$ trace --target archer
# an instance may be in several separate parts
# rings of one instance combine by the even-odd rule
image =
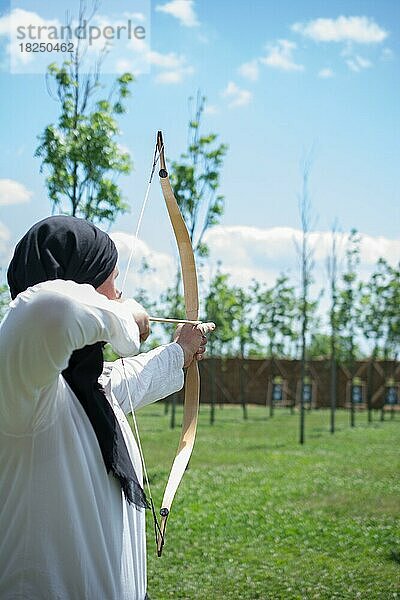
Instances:
[[[133,299],[119,300],[115,280],[118,273],[116,248],[107,234],[85,220],[64,216],[56,216],[43,220],[32,227],[18,243],[8,270],[8,280],[13,301],[0,327],[0,528],[1,598],[59,599],[63,600],[103,598],[113,600],[146,598],[145,508],[150,505],[143,489],[143,474],[138,448],[126,417],[127,413],[179,390],[183,385],[183,368],[203,358],[210,326],[186,324],[178,328],[173,342],[139,355],[139,344],[149,336],[149,315]],[[102,351],[103,342],[109,342],[123,359],[104,365]]]

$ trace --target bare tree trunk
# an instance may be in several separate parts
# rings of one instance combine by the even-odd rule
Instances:
[[[330,340],[331,348],[330,403],[330,432],[335,434],[335,417],[337,402],[337,363],[336,348],[337,332],[336,319],[337,297],[337,290],[336,286],[337,276],[337,225],[335,221],[331,230],[332,238],[331,254],[327,261],[327,266],[328,276],[330,280],[331,299],[330,318],[331,339]]]
[[[301,375],[300,398],[300,435],[299,440],[300,444],[305,444],[305,413],[304,392],[305,380],[307,369],[306,361],[307,355],[306,341],[308,328],[309,310],[308,306],[309,298],[309,289],[311,282],[311,272],[313,264],[312,257],[312,252],[309,247],[309,235],[311,226],[310,219],[311,208],[308,188],[308,184],[310,167],[310,156],[304,161],[302,173],[302,191],[299,200],[299,206],[302,228],[302,239],[301,246],[298,250],[301,264]]]
[[[355,404],[353,396],[354,378],[353,376],[354,372],[354,362],[352,361],[350,369],[351,375],[351,388],[350,403],[350,423],[351,427],[355,427]],[[353,351],[352,349],[352,354],[351,354],[353,357]]]
[[[216,393],[216,367],[215,360],[213,357],[210,362],[211,362],[211,387],[210,410],[210,423],[212,426],[215,422],[215,415]]]
[[[374,369],[373,371],[374,361],[374,354],[372,354],[371,358],[368,365],[367,384],[367,403],[368,419],[368,423],[372,423],[372,399],[373,379],[373,375]]]
[[[243,419],[246,420],[248,419],[248,415],[245,395],[244,386],[244,360],[245,359],[241,358],[239,370],[239,385],[240,401],[242,408]]]
[[[270,379],[271,383],[270,394],[270,407],[269,416],[272,418],[274,414],[274,386],[275,360],[274,358],[271,354],[271,374]]]
[[[337,400],[337,365],[335,352],[332,352],[331,361],[331,402],[330,425],[330,431],[332,434],[335,433],[335,416]]]

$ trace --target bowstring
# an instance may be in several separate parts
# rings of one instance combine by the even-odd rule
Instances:
[[[150,482],[147,470],[136,417],[134,410],[132,398],[129,387],[124,360],[121,356],[121,362],[123,369],[126,390],[129,402],[134,428],[134,435],[138,448],[144,476],[145,485],[147,489],[152,513],[153,517],[155,534],[157,543],[157,535],[162,535],[161,529],[157,517],[151,490]],[[125,288],[128,274],[136,248],[139,232],[148,200],[151,186],[156,166],[160,158],[163,148],[163,144],[159,150],[156,143],[151,171],[144,198],[140,212],[135,233],[132,241],[131,248],[121,288],[121,297]]]
[[[121,361],[123,369],[126,389],[129,401],[134,429],[134,434],[138,448],[143,471],[144,479],[148,494],[153,520],[156,544],[157,542],[158,534],[163,541],[164,537],[157,517],[148,474],[144,457],[137,421],[133,407],[132,397],[130,391],[127,379],[124,360],[122,357]]]
[[[130,267],[132,262],[136,247],[139,232],[143,218],[145,209],[147,204],[151,186],[156,166],[160,158],[163,147],[158,151],[157,144],[156,144],[151,171],[144,198],[138,220],[137,225],[134,236],[132,241],[131,248],[122,284],[121,289],[121,296],[125,288],[126,282]]]

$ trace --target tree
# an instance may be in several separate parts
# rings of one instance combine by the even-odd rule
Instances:
[[[180,161],[172,161],[170,177],[173,190],[188,229],[194,252],[199,257],[206,257],[209,253],[208,247],[204,242],[204,236],[207,230],[218,223],[223,213],[224,207],[224,197],[218,191],[220,180],[220,171],[228,148],[226,144],[217,144],[217,133],[201,134],[201,121],[205,106],[206,98],[198,92],[194,114],[188,123],[188,150],[181,155]]]
[[[271,359],[285,355],[285,350],[293,339],[294,331],[294,321],[296,317],[296,296],[294,287],[289,282],[289,278],[286,274],[281,273],[272,287],[268,288],[256,284],[255,293],[257,299],[258,309],[256,318],[260,333],[266,335],[268,346],[268,354]]]
[[[258,326],[255,316],[256,299],[254,294],[255,284],[247,291],[238,286],[229,286],[228,282],[229,276],[218,271],[210,284],[209,292],[205,299],[205,309],[208,320],[212,320],[216,325],[216,329],[211,338],[209,345],[212,353],[216,352],[221,356],[229,354],[238,356],[241,360],[239,374],[239,395],[243,410],[243,417],[247,419],[247,410],[244,391],[245,380],[244,365],[244,358],[248,356],[260,355],[262,349],[256,338],[258,331]],[[215,384],[213,383],[212,405],[216,403],[213,399],[215,395]],[[213,406],[212,411],[211,423],[213,421]],[[215,380],[215,372],[211,378]]]
[[[309,359],[330,358],[332,357],[332,338],[331,333],[327,334],[318,332],[312,334],[307,350],[307,355]],[[346,348],[340,338],[335,343],[335,356],[337,362],[344,362],[346,355]],[[356,345],[356,352],[361,354],[361,351],[358,345]]]
[[[254,290],[257,303],[257,309],[256,320],[260,336],[266,338],[265,343],[268,349],[264,354],[268,355],[271,361],[271,381],[273,383],[276,376],[280,376],[275,360],[278,356],[284,356],[286,349],[289,349],[290,343],[294,341],[294,323],[296,308],[296,297],[294,287],[290,285],[288,276],[282,273],[277,278],[273,286],[270,288],[256,284]],[[270,406],[269,415],[273,418],[274,410],[274,396],[271,392],[270,399]]]
[[[309,236],[311,228],[311,203],[309,193],[309,176],[311,164],[311,159],[309,157],[304,160],[302,167],[302,189],[298,199],[302,231],[301,243],[297,247],[298,254],[300,259],[301,273],[301,294],[299,302],[301,330],[300,336],[301,342],[301,377],[300,400],[300,443],[304,445],[305,439],[305,419],[304,388],[307,375],[307,336],[313,305],[309,299],[310,286],[312,285],[313,253],[309,241]]]
[[[337,328],[345,347],[345,361],[351,377],[351,385],[353,384],[355,361],[358,357],[356,339],[359,330],[360,316],[360,291],[361,287],[358,278],[358,274],[357,270],[360,262],[360,248],[361,238],[356,230],[352,229],[348,237],[346,252],[346,269],[342,276],[343,286],[339,291],[337,301]],[[352,388],[351,386],[350,396],[350,414],[351,426],[355,427],[355,408],[353,400]]]
[[[337,273],[338,269],[337,246],[337,226],[334,224],[331,231],[331,236],[332,242],[330,255],[327,260],[327,269],[330,286],[330,299],[331,301],[329,313],[330,335],[330,341],[331,381],[330,387],[331,405],[330,431],[333,435],[335,431],[335,416],[337,400],[337,347],[338,333],[337,310],[337,302],[338,298],[337,289]]]
[[[386,361],[390,358],[396,361],[400,346],[400,318],[398,309],[400,301],[400,264],[393,268],[381,257],[377,263],[376,268],[369,280],[362,288],[361,298],[360,325],[364,335],[372,344],[372,352],[368,372],[368,421],[372,421],[371,397],[372,393],[372,380],[374,372],[373,365],[377,358],[382,358]],[[384,412],[382,408],[381,419],[383,420]],[[388,381],[388,373],[384,374]]]
[[[206,319],[215,323],[216,327],[208,343],[208,354],[212,356],[221,356],[226,355],[230,352],[233,353],[233,347],[236,334],[232,325],[233,319],[237,320],[239,316],[237,313],[237,299],[234,287],[228,286],[229,275],[225,274],[218,270],[216,274],[210,282],[208,294],[205,297],[204,304]]]
[[[233,344],[235,337],[235,333],[232,327],[232,321],[235,315],[236,307],[236,298],[234,288],[230,287],[228,283],[229,275],[223,273],[218,269],[217,273],[210,282],[209,290],[204,303],[206,319],[215,323],[216,328],[209,340],[208,345],[208,354],[212,357],[226,355]],[[215,408],[217,392],[215,361],[211,361],[211,386],[210,409],[210,423],[213,424],[215,420]]]
[[[201,259],[207,257],[209,253],[209,248],[204,242],[204,236],[207,230],[217,224],[223,213],[224,207],[224,197],[218,193],[220,172],[227,149],[226,144],[217,144],[217,133],[201,134],[201,121],[204,110],[206,99],[198,92],[195,110],[188,123],[188,148],[186,152],[182,153],[179,161],[173,161],[170,170],[170,182],[187,227],[195,256]],[[181,275],[179,268],[177,271],[175,285],[169,288],[163,298],[166,314],[170,314],[179,318],[184,318],[184,302],[180,293]]]
[[[77,40],[71,60],[64,61],[60,67],[55,62],[49,65],[46,80],[49,93],[58,103],[60,111],[57,123],[46,126],[43,132],[38,138],[40,142],[35,152],[35,156],[41,159],[41,172],[47,172],[46,183],[53,212],[58,211],[98,222],[113,223],[119,213],[127,212],[128,206],[123,200],[121,192],[116,182],[117,176],[122,173],[127,174],[131,171],[130,155],[119,147],[117,139],[120,134],[116,118],[125,112],[124,102],[130,94],[129,86],[133,80],[133,76],[128,72],[118,77],[108,98],[99,98],[101,57],[96,63],[91,73],[85,76],[81,75],[81,66],[85,51],[82,40]],[[81,3],[79,18],[79,25],[87,24],[84,7]]]
[[[381,257],[377,263],[376,269],[367,283],[363,286],[361,298],[360,323],[365,337],[373,343],[372,356],[374,360],[379,357],[387,360],[391,357],[395,358],[399,350],[400,340],[400,318],[398,310],[400,298],[400,264],[396,267],[392,267]]]
[[[238,344],[238,355],[240,359],[239,370],[239,396],[243,411],[243,418],[248,419],[244,389],[245,385],[245,370],[244,359],[251,351],[255,344],[254,335],[256,329],[253,312],[254,308],[254,303],[252,295],[239,287],[234,287],[235,303],[234,310],[232,316],[232,329]]]

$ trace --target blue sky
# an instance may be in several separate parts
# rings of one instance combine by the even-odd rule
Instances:
[[[220,258],[234,280],[245,285],[253,276],[270,284],[280,269],[297,269],[292,240],[298,235],[299,219],[296,200],[301,184],[300,161],[313,148],[310,188],[315,222],[315,251],[321,270],[328,247],[328,231],[336,218],[343,233],[355,226],[363,235],[363,266],[367,272],[381,253],[392,263],[399,259],[400,196],[399,191],[400,78],[399,59],[400,4],[397,0],[363,1],[283,0],[231,1],[157,0],[148,5],[151,21],[151,40],[146,50],[150,71],[137,76],[127,113],[121,120],[121,144],[131,151],[135,171],[119,181],[133,213],[118,219],[112,230],[120,241],[134,231],[149,172],[156,130],[164,129],[167,156],[174,160],[185,148],[188,116],[188,97],[200,89],[208,99],[203,131],[213,131],[230,146],[223,170],[221,190],[227,202],[222,225],[209,235],[212,270]],[[57,117],[57,104],[47,95],[43,75],[7,73],[7,20],[10,9],[32,9],[42,19],[59,18],[67,5],[72,12],[76,2],[39,3],[20,0],[11,4],[0,1],[1,93],[0,240],[1,264],[6,266],[12,246],[31,224],[50,213],[39,161],[33,158],[37,135]],[[160,272],[159,280],[166,284],[173,270],[173,243],[156,181],[140,234],[138,252],[147,255]],[[133,9],[134,2],[117,0],[111,12],[104,1],[98,12],[111,20]],[[127,49],[121,49],[125,65],[132,59]],[[103,81],[107,86],[115,76],[107,75]]]

